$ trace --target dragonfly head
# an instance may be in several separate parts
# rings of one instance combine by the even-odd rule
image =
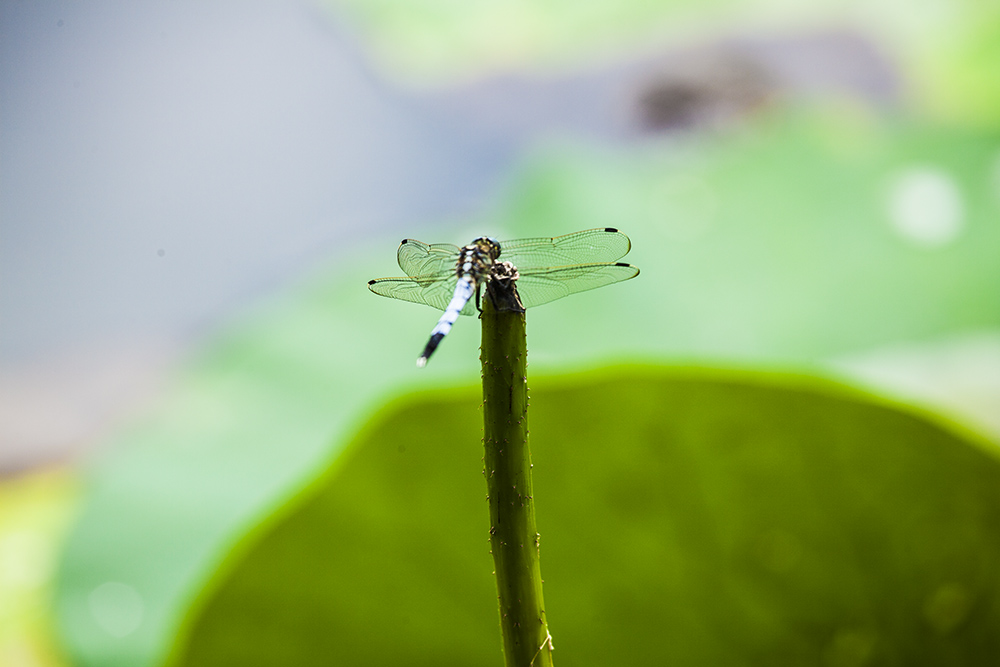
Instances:
[[[472,245],[485,254],[489,256],[492,260],[496,260],[500,256],[501,248],[499,241],[490,237],[481,237],[473,241]]]

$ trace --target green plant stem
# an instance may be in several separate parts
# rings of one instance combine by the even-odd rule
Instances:
[[[489,295],[483,299],[481,360],[483,378],[485,466],[491,527],[490,540],[497,584],[505,663],[507,667],[552,666],[552,647],[544,608],[539,561],[539,537],[536,527],[532,494],[530,450],[528,445],[525,313],[498,310]]]

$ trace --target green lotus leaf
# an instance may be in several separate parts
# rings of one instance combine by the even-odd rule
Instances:
[[[983,665],[1000,652],[1000,528],[1000,463],[993,445],[877,399],[813,380],[761,374],[623,367],[537,383],[530,420],[545,596],[558,662],[577,665],[639,664],[730,665],[819,664],[850,665]],[[174,656],[175,666],[256,665],[496,665],[501,663],[495,585],[491,574],[477,389],[412,395],[381,412],[314,485],[239,546],[195,606]]]

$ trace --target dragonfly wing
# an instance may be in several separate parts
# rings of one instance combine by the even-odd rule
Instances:
[[[638,267],[623,263],[597,263],[568,266],[519,270],[520,276],[516,283],[518,292],[525,307],[534,307],[575,293],[593,289],[630,279],[639,274]]]
[[[429,276],[386,278],[369,281],[368,286],[371,291],[382,296],[428,305],[438,310],[445,310],[452,299],[454,295],[457,278],[450,272]],[[461,315],[472,315],[476,313],[475,303],[471,299],[461,311]]]
[[[625,234],[613,228],[599,228],[574,233],[552,238],[527,238],[501,242],[500,260],[510,261],[520,270],[536,267],[559,267],[574,264],[615,262],[630,251],[630,240]]]
[[[459,247],[451,244],[428,244],[412,239],[404,239],[399,246],[397,253],[398,264],[407,276],[414,277],[430,276],[455,270],[460,251]]]

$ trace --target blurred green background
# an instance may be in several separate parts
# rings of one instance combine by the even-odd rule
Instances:
[[[278,51],[297,34],[355,45],[357,56],[336,67],[372,77],[393,113],[412,121],[405,139],[388,137],[421,170],[447,181],[437,196],[456,206],[422,207],[406,193],[424,183],[407,172],[363,171],[373,150],[314,148],[357,180],[332,183],[332,201],[369,184],[374,195],[321,221],[341,236],[281,231],[308,213],[263,206],[241,218],[254,188],[165,181],[163,202],[200,187],[231,207],[243,233],[269,238],[254,213],[273,221],[272,250],[292,258],[282,270],[248,278],[241,295],[187,334],[164,372],[166,387],[138,407],[127,402],[71,456],[42,458],[8,471],[0,487],[0,665],[365,664],[496,664],[499,660],[478,446],[478,322],[463,317],[425,370],[413,366],[437,315],[427,308],[374,297],[364,288],[367,279],[398,274],[393,255],[400,237],[461,244],[483,233],[507,239],[611,226],[630,234],[639,278],[528,312],[533,436],[543,573],[557,655],[579,665],[631,660],[642,664],[979,664],[998,651],[998,608],[1000,376],[1000,9],[978,3],[816,3],[807,9],[781,2],[649,3],[463,3],[352,0],[296,6],[308,21],[265,21],[255,39]],[[290,202],[328,183],[276,151],[257,158],[294,177],[275,191]],[[380,134],[383,115],[344,113],[300,128],[307,135],[334,124],[348,134]],[[223,265],[244,247],[210,222],[199,222],[198,242],[218,235],[221,245],[205,260]],[[218,18],[197,28],[225,62],[232,27]],[[180,5],[155,29],[167,38],[201,15]],[[308,51],[348,109],[352,90],[322,68],[329,52]],[[219,150],[220,169],[240,174],[243,142]],[[219,4],[220,14],[241,25],[262,9]],[[256,130],[281,136],[291,117],[275,112]],[[7,46],[8,83],[32,61]],[[230,131],[249,102],[236,98],[220,126]],[[195,265],[179,237],[162,255]],[[489,196],[469,196],[478,173],[490,173]],[[139,60],[139,72],[168,79],[174,70]],[[162,200],[147,197],[128,212],[139,221]],[[7,32],[27,24],[13,4],[5,9]],[[132,12],[111,6],[100,20],[136,21]],[[27,376],[13,374],[3,389],[14,401]],[[194,303],[209,280],[170,297]],[[169,98],[160,121],[192,102]],[[282,246],[282,234],[298,237],[309,252]],[[29,100],[45,109],[45,86],[38,82]],[[80,11],[60,29],[99,20]],[[445,137],[463,142],[461,150],[436,152]],[[22,210],[10,205],[3,224],[13,226]],[[278,68],[268,85],[292,75]],[[105,267],[111,281],[132,280]],[[402,212],[378,217],[395,201]]]

